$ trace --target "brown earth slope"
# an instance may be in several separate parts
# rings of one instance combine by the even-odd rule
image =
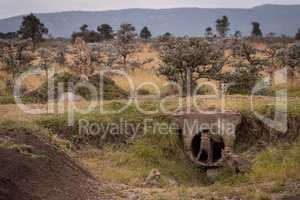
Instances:
[[[53,146],[48,144],[45,139],[36,136],[32,134],[25,129],[20,131],[15,129],[0,129],[0,200],[80,200],[84,199],[89,200],[105,199],[100,195],[103,193],[101,184],[95,180],[86,172],[81,168],[65,154],[59,151]]]

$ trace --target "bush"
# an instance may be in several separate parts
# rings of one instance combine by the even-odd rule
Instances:
[[[143,95],[141,96],[146,95],[150,95],[151,94],[148,90],[144,89],[139,89],[138,91],[138,95]]]
[[[193,89],[197,85],[197,81],[201,78],[211,78],[220,75],[221,70],[224,66],[224,53],[222,49],[217,47],[213,44],[201,39],[184,37],[185,38],[177,38],[170,41],[163,45],[162,49],[160,53],[160,57],[162,62],[161,66],[158,71],[158,74],[165,77],[170,81],[178,83],[182,88],[184,96],[187,94],[188,87],[187,85]]]
[[[104,115],[99,112],[93,112],[86,115],[75,114],[74,119],[74,124],[71,126],[69,126],[68,121],[68,115],[44,117],[37,120],[36,123],[40,126],[49,130],[54,133],[56,133],[63,138],[68,140],[76,146],[79,147],[86,144],[100,148],[101,148],[106,144],[126,144],[136,131],[142,132],[143,126],[144,115],[140,114],[136,108],[130,107],[123,112],[117,115]],[[126,127],[126,134],[121,133],[120,134],[121,130],[116,130],[120,132],[112,134],[106,130],[110,131],[112,124],[120,124],[122,119],[126,119],[126,123],[131,125],[130,127]],[[87,132],[83,129],[80,130],[80,123],[84,121],[94,125],[99,125],[100,131],[95,131],[95,134],[85,133]],[[121,103],[113,103],[105,105],[104,109],[109,112],[118,110],[125,106]]]
[[[232,76],[232,81],[233,85],[228,89],[228,93],[233,94],[251,94],[251,93],[255,86],[259,83],[264,84],[261,80],[261,76],[259,75],[259,71],[247,64],[242,64],[237,67],[237,68],[235,72]],[[267,93],[267,89],[263,89],[265,90],[260,90],[258,94],[257,92],[256,95],[263,95]],[[264,88],[268,85],[260,85]]]
[[[0,96],[0,104],[15,104],[15,100],[13,96]]]
[[[8,104],[16,104],[15,97],[13,96],[0,96],[0,105],[3,104],[1,105]],[[26,104],[27,103],[31,103],[32,101],[30,97],[21,97],[22,103]]]
[[[0,81],[0,96],[5,96],[7,93],[6,89],[6,85],[4,81]]]
[[[82,81],[80,77],[72,74],[66,73],[62,73],[64,74],[56,74],[54,77],[54,88],[53,94],[54,92],[54,97],[56,100],[60,97],[58,91],[58,86],[59,84],[63,84],[63,86],[64,92],[68,92],[68,83],[76,84],[81,83],[85,83],[85,81]],[[128,96],[127,92],[118,87],[115,83],[115,82],[110,79],[106,77],[104,77],[103,84],[103,98],[107,100],[125,98]],[[48,100],[48,82],[45,82],[40,88],[26,95],[27,96],[32,98],[34,102],[47,102]],[[75,95],[82,97],[87,100],[92,100],[93,97],[91,95],[89,90],[83,87],[79,87],[75,93]],[[100,97],[100,76],[96,75],[95,75],[91,77],[90,76],[88,83],[94,85],[97,90],[97,97]]]

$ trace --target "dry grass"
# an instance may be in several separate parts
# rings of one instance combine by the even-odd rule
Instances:
[[[132,81],[135,88],[139,88],[138,87],[143,84],[147,84],[142,88],[147,90],[152,93],[156,93],[156,88],[152,86],[153,84],[157,86],[161,89],[166,82],[166,81],[163,77],[159,77],[157,74],[157,70],[160,66],[160,62],[158,52],[157,52],[148,45],[144,45],[142,48],[141,52],[136,53],[138,54],[133,55],[131,59],[136,60],[143,62],[149,59],[152,59],[152,61],[143,65],[136,69],[132,70],[128,70],[127,74]],[[127,91],[129,91],[130,87],[130,85],[128,82],[127,78],[119,76],[112,77],[118,86]]]
[[[28,92],[33,91],[37,89],[42,85],[45,78],[43,76],[33,75],[28,77],[26,77],[28,78],[24,80],[24,87]]]
[[[102,149],[97,149],[90,147],[78,151],[76,157],[94,176],[100,180],[109,182],[124,183],[133,187],[144,195],[142,199],[172,199],[176,200],[189,199],[221,199],[225,196],[230,198],[239,197],[246,200],[261,200],[272,199],[273,193],[277,193],[282,190],[287,191],[279,185],[282,181],[286,183],[299,177],[299,144],[297,143],[290,148],[282,147],[274,147],[263,153],[256,158],[253,170],[249,175],[243,176],[229,177],[230,181],[221,182],[210,185],[205,185],[197,172],[185,162],[178,152],[179,147],[175,145],[174,140],[165,139],[159,138],[147,138],[130,143],[130,146],[115,148],[108,146]],[[144,179],[152,168],[159,168],[162,173],[162,188],[143,188],[142,185]],[[250,109],[249,97],[245,96],[229,96],[226,100],[226,109],[246,110]],[[274,98],[270,97],[256,97],[255,100],[257,109],[258,109],[274,102]],[[210,105],[219,106],[221,102],[219,100],[206,98],[201,100],[204,105]],[[168,183],[169,178],[175,176],[180,185],[175,187]],[[157,106],[160,102],[157,100],[153,102],[145,102],[144,104],[148,109]],[[289,99],[290,104],[299,108],[299,99],[293,98]],[[141,116],[135,112],[121,114],[129,118]],[[176,107],[175,100],[168,102],[168,108],[172,110]],[[105,103],[107,108],[113,108],[114,102],[110,101]],[[88,102],[78,102],[78,106],[82,107],[87,106]],[[103,117],[113,118],[117,118],[121,116],[110,115]],[[12,105],[6,108],[9,110],[15,107]],[[30,116],[23,114],[23,118]],[[17,116],[10,116],[12,119]],[[192,185],[187,183],[192,181]]]
[[[134,140],[128,146],[120,147],[107,146],[106,148],[99,150],[91,147],[87,148],[79,154],[78,158],[91,173],[100,180],[103,180],[109,182],[117,182],[126,184],[137,187],[142,187],[145,179],[149,174],[152,169],[157,169],[162,173],[161,178],[161,185],[164,187],[169,187],[172,185],[171,180],[176,180],[179,184],[188,185],[194,185],[203,186],[206,180],[202,171],[194,166],[187,159],[181,148],[178,145],[177,136],[161,136],[157,134],[156,136],[146,136],[138,140]]]
[[[281,146],[271,147],[259,155],[256,159],[255,165],[253,167],[253,171],[249,176],[251,181],[256,182],[269,182],[273,181],[280,182],[285,182],[292,181],[300,177],[300,162],[299,164],[300,156],[300,139],[291,146],[289,145],[285,146],[285,145]]]
[[[272,147],[259,155],[256,159],[252,172],[246,176],[231,177],[230,184],[217,183],[213,185],[203,186],[203,180],[197,176],[196,170],[192,169],[179,155],[177,146],[174,147],[175,143],[170,140],[164,140],[160,138],[147,138],[131,145],[129,148],[122,148],[114,149],[110,146],[103,149],[96,149],[92,147],[88,147],[76,153],[76,157],[95,177],[102,181],[122,183],[137,187],[135,190],[142,193],[144,195],[142,199],[172,199],[176,200],[193,199],[223,199],[224,195],[229,198],[238,197],[251,200],[267,200],[272,198],[272,194],[285,189],[281,186],[281,182],[288,182],[295,179],[300,176],[300,167],[299,163],[300,143],[296,143],[290,148],[283,146]],[[158,54],[146,45],[141,52],[134,56],[134,58],[143,61],[149,58],[153,58],[154,60],[138,69],[129,71],[129,75],[132,79],[133,83],[136,88],[141,84],[150,83],[155,84],[161,89],[166,82],[162,77],[157,76],[156,70],[159,65]],[[201,108],[212,107],[216,107],[220,108],[223,104],[225,110],[244,111],[251,112],[251,98],[248,96],[234,95],[235,96],[227,96],[224,102],[220,99],[213,96],[197,96],[196,101]],[[15,105],[0,105],[0,121],[4,120],[25,121],[28,123],[43,116],[26,114]],[[154,168],[161,168],[163,176],[163,188],[140,188],[149,171]],[[253,97],[253,103],[255,110],[274,108],[275,102],[275,97]],[[289,98],[288,103],[289,113],[300,113],[300,98]],[[36,76],[29,78],[26,82],[27,88],[31,90],[38,87],[44,78]],[[113,77],[113,79],[122,89],[129,90],[128,80],[123,77]],[[296,81],[289,86],[290,96],[300,96],[299,87],[300,82]],[[156,108],[161,102],[158,98],[150,102],[144,98],[139,101],[150,109]],[[165,103],[167,109],[171,111],[176,110],[178,98],[174,98]],[[167,182],[172,175],[176,176],[182,184],[177,187],[172,186]],[[117,102],[126,103],[126,99],[119,101],[104,101],[105,107],[111,108],[111,105]],[[87,101],[75,102],[79,108],[86,108],[91,103]],[[153,86],[147,85],[142,88],[154,93],[156,92]],[[58,137],[55,142],[63,144],[62,146],[70,145],[64,140]],[[27,105],[34,108],[47,108],[47,105]],[[187,184],[190,179],[194,186]],[[114,119],[121,116],[114,115]],[[64,102],[64,106],[67,107],[67,102]],[[266,187],[269,190],[262,190]],[[184,103],[187,99],[182,99]]]
[[[156,93],[157,91],[155,86],[157,86],[160,90],[166,82],[162,77],[159,77],[154,69],[135,69],[135,70],[128,72],[128,77],[132,80],[134,88],[139,88],[137,87],[142,86],[141,88],[145,89],[152,93]],[[130,83],[129,83],[127,78],[122,76],[114,76],[113,79],[118,86],[127,91],[131,90],[130,89]]]
[[[235,95],[227,96],[224,102],[224,110],[230,110],[239,112],[244,111],[252,111],[252,103],[254,110],[258,111],[268,109],[273,109],[276,102],[276,98],[272,97],[253,97],[252,102],[249,96]],[[1,117],[0,120],[28,120],[35,119],[41,116],[40,114],[28,114],[22,111],[17,105],[13,104],[8,104],[6,105],[0,105],[0,113]],[[169,111],[174,111],[179,108],[180,104],[178,102],[179,98],[172,98],[167,101],[163,103],[158,99],[150,100],[140,97],[138,101],[140,105],[146,104],[150,105],[146,110],[155,111],[158,107],[158,106],[162,105]],[[195,103],[193,107],[201,108],[214,107],[218,108],[222,108],[223,101],[215,96],[199,96],[195,98]],[[300,99],[298,98],[290,97],[288,100],[288,110],[289,114],[300,114]],[[90,101],[79,101],[75,103],[76,107],[81,109],[88,108],[91,103]],[[110,104],[114,103],[118,103],[126,104],[128,100],[114,100],[110,101],[103,101],[104,108],[109,107]],[[42,104],[29,104],[25,106],[35,109],[47,109],[48,105]],[[60,105],[56,104],[54,105],[55,109],[55,113],[52,114],[57,114],[57,106],[63,106],[65,109],[69,106],[68,102],[64,102]],[[100,111],[100,102],[95,102],[96,106],[95,112]],[[182,99],[182,108],[186,108],[186,99]]]

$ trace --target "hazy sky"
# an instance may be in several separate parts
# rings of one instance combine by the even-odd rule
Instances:
[[[0,0],[0,18],[3,18],[22,14],[26,14],[31,12],[35,13],[48,12],[58,11],[73,10],[108,10],[112,9],[133,8],[159,8],[182,7],[201,7],[205,8],[216,7],[247,8],[263,4],[271,3],[274,4],[300,4],[300,0]]]

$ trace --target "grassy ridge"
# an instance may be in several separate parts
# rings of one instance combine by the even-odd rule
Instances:
[[[69,127],[67,123],[67,116],[63,115],[45,116],[33,121],[32,124],[24,123],[17,125],[17,122],[9,123],[5,122],[0,124],[0,129],[16,129],[22,131],[26,130],[27,131],[40,133],[41,131],[53,139],[53,143],[57,143],[59,148],[68,149],[64,151],[73,151],[72,156],[78,160],[97,178],[111,182],[119,182],[128,184],[134,186],[142,186],[144,179],[149,173],[149,171],[155,168],[159,170],[162,174],[161,185],[165,188],[173,187],[174,183],[180,186],[175,190],[177,195],[179,195],[178,199],[190,198],[190,194],[196,191],[197,195],[203,195],[208,198],[218,196],[238,196],[247,199],[271,199],[273,194],[282,193],[289,193],[289,184],[299,181],[300,173],[299,154],[300,156],[300,140],[292,142],[288,140],[270,144],[262,151],[257,151],[248,147],[242,151],[245,155],[250,154],[253,164],[252,171],[248,174],[238,176],[225,169],[215,180],[213,184],[205,178],[205,172],[201,169],[195,167],[186,157],[177,136],[174,132],[167,134],[158,134],[152,130],[141,131],[139,135],[133,139],[129,137],[111,138],[102,141],[100,136],[92,136],[80,135],[78,129],[78,121],[83,118],[93,123],[105,124],[118,123],[121,117],[134,124],[142,124],[146,117],[153,119],[154,122],[161,122],[170,123],[171,119],[165,115],[157,114],[149,116],[140,113],[135,107],[131,106],[125,111],[120,114],[101,114],[97,111],[86,115],[75,114],[75,127]],[[299,116],[297,100],[289,107],[290,117]],[[152,110],[158,106],[158,102],[146,102],[141,105],[146,110]],[[115,110],[122,107],[123,103],[111,103],[104,106],[108,110]],[[259,106],[259,112],[266,114],[272,114],[272,108],[264,106]],[[175,194],[167,192],[165,195],[160,194],[156,194],[157,199],[165,199],[172,198]],[[253,122],[253,114],[243,111],[243,115],[251,122]],[[290,127],[293,132],[299,135],[297,127]],[[295,118],[291,125],[300,123]],[[174,106],[171,102],[168,107],[173,108]],[[257,129],[257,133],[261,133],[261,129]],[[247,134],[247,130],[252,128],[245,129],[244,133]],[[294,110],[292,106],[297,107]]]

